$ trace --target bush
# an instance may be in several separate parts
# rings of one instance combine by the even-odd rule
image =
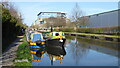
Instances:
[[[24,24],[17,19],[16,17],[12,16],[8,8],[6,8],[2,6],[2,52],[7,48],[9,44],[10,44],[16,39],[17,35],[20,35],[22,29],[26,29],[24,28]]]
[[[60,31],[67,32],[74,32],[74,28],[60,28]]]

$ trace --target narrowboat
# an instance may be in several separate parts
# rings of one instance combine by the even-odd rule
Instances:
[[[50,43],[52,46],[60,45],[58,46],[63,46],[66,40],[65,36],[63,32],[52,32],[50,33],[49,33],[45,35],[46,43],[47,47]]]
[[[27,31],[26,34],[27,41],[28,43],[31,39],[31,34],[36,32],[38,31]]]
[[[45,47],[45,40],[43,38],[42,33],[36,32],[32,33],[31,32],[30,38],[29,45],[31,48],[35,48],[38,49],[42,47]]]

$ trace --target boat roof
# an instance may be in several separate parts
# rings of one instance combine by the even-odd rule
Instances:
[[[61,33],[59,32],[50,32],[53,33]],[[62,33],[63,33],[63,32],[62,31]]]
[[[34,33],[30,33],[33,34],[43,34],[39,32],[32,32]]]

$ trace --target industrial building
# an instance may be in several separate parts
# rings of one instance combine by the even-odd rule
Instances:
[[[101,13],[88,16],[88,22],[87,27],[107,27],[120,26],[118,23],[118,19],[119,21],[118,16],[120,16],[120,9],[116,9],[118,10],[114,10],[106,12]]]

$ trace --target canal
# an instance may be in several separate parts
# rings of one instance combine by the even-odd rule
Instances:
[[[56,44],[56,46],[43,47],[36,52],[36,54],[32,54],[33,57],[32,66],[118,66],[118,43],[114,42],[104,41],[89,39],[81,38],[80,37],[78,38],[76,37],[66,36],[67,39],[65,45],[62,47],[61,47]]]

